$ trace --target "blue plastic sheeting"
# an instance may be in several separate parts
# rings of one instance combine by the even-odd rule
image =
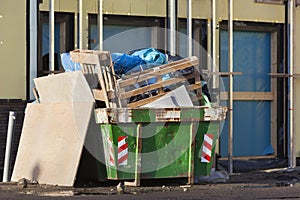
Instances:
[[[269,32],[239,31],[234,31],[233,54],[234,55],[233,68],[234,72],[241,72],[244,74],[234,76],[234,83],[233,92],[271,92],[271,77],[267,74],[271,72],[271,54],[270,50],[271,42],[271,35]],[[234,100],[233,105],[233,156],[260,156],[274,153],[271,143],[271,101],[240,101]],[[226,72],[228,71],[228,35],[227,31],[221,31],[221,71]],[[228,156],[228,118],[226,119],[220,138],[220,152],[222,157]],[[228,91],[228,78],[222,78],[226,91]]]
[[[120,76],[127,73],[135,68],[139,69],[140,71],[140,67],[139,66],[146,64],[139,56],[135,56],[124,54],[117,53],[113,53],[112,55],[112,59],[114,66],[115,73]]]
[[[243,92],[271,92],[271,85],[270,76],[267,74],[271,72],[271,53],[270,49],[271,45],[271,38],[270,33],[266,32],[252,32],[234,31],[234,45],[233,50],[234,58],[233,63],[235,72],[241,72],[244,74],[234,76],[234,85],[233,90]],[[221,71],[228,72],[228,44],[227,39],[228,35],[226,31],[221,31]],[[228,90],[228,78],[223,78],[225,89]]]
[[[114,53],[112,55],[112,60],[113,62],[116,75],[121,76],[124,74],[129,74],[134,72],[138,72],[144,70],[156,67],[167,63],[167,59],[166,55],[153,48],[146,48],[148,49],[144,49],[136,51],[132,54],[130,55],[126,54]],[[152,84],[156,82],[156,78],[152,78],[140,86]],[[164,75],[161,80],[165,80],[170,78],[170,75]]]
[[[271,101],[234,101],[233,120],[234,127],[233,130],[233,156],[260,156],[275,153],[271,145],[270,134],[270,129]],[[221,156],[224,157],[228,155],[228,120],[226,120],[220,138],[221,144],[220,146]]]
[[[149,49],[144,49],[137,51],[132,54],[132,56],[138,56],[147,63],[155,64],[159,65],[166,64],[167,62],[167,60],[166,55],[153,48],[147,48]]]
[[[81,67],[79,63],[76,63],[71,60],[70,55],[69,53],[61,53],[61,62],[63,67],[66,73],[67,72],[72,71],[81,70]]]

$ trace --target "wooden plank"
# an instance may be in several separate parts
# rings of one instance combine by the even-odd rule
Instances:
[[[232,157],[233,160],[246,160],[261,159],[269,159],[277,157],[273,154],[274,155],[259,156],[244,156],[236,157]],[[220,158],[218,159],[220,160],[228,160],[228,157],[222,157]]]
[[[103,90],[99,89],[92,89],[94,96],[95,99],[101,101],[105,101],[105,95]],[[112,91],[108,91],[107,94],[108,99],[110,99],[110,100],[115,98],[116,97],[114,92]]]
[[[36,87],[32,88],[33,93],[37,102],[40,103],[38,92],[36,88],[34,88]]]
[[[184,78],[172,78],[158,83],[157,83],[145,86],[146,87],[143,87],[128,91],[129,92],[122,93],[120,94],[120,98],[123,99],[129,98],[133,96],[135,96],[139,94],[142,94],[146,92],[170,85],[171,84],[179,83],[187,80]]]
[[[132,108],[134,108],[142,106],[152,102],[156,100],[169,93],[170,91],[169,92],[165,92],[151,97],[134,102],[130,103],[127,104],[127,107]],[[200,88],[201,88],[201,84],[199,82],[198,84],[194,84],[192,85],[186,86],[186,88],[188,91],[192,91],[199,87]],[[199,96],[192,97],[192,101],[194,102],[198,101],[202,99],[202,97],[201,95],[197,95]]]
[[[179,65],[183,63],[190,62],[193,64],[190,66],[195,66],[196,64],[196,67],[199,63],[198,58],[195,56],[191,57],[190,57],[179,60],[162,65],[158,66],[154,68],[147,69],[140,72],[137,72],[126,75],[127,76],[123,78],[127,79],[130,78],[144,74],[146,74],[157,70],[163,68],[165,68],[171,65]]]
[[[184,69],[188,67],[193,66],[198,64],[198,60],[197,57],[191,57],[190,60],[187,60],[184,62],[183,63],[181,59],[180,62],[179,63],[175,62],[164,65],[162,65],[156,68],[149,70],[142,71],[140,74],[136,74],[136,76],[129,78],[126,76],[123,78],[126,80],[118,80],[118,83],[120,87],[126,87],[126,86],[141,82],[146,80],[160,76],[168,73],[178,71],[176,70]],[[147,73],[145,72],[148,71]]]
[[[273,78],[287,78],[291,77],[298,78],[300,77],[300,74],[294,74],[290,75],[292,74],[282,73],[271,73],[267,74],[269,75]]]
[[[234,92],[233,95],[233,100],[270,100],[270,101],[275,99],[274,97],[274,93],[272,92]],[[221,92],[220,99],[223,100],[228,100],[228,92]]]
[[[166,94],[169,92],[167,92],[163,94],[159,94],[145,99],[143,99],[135,102],[129,103],[125,106],[129,108],[134,108],[142,106],[152,102],[160,98]]]
[[[189,91],[198,90],[196,89],[201,89],[202,88],[202,84],[200,83],[196,83],[191,85],[186,86],[187,90]]]
[[[104,51],[88,50],[78,50],[78,49],[70,52],[70,55],[73,62],[84,63],[92,64],[94,65],[98,65],[99,63],[99,58],[98,56],[102,54],[109,54],[109,52],[108,51]]]
[[[237,75],[241,75],[244,73],[240,72],[212,72],[209,74],[214,75],[222,76]]]
[[[271,144],[274,149],[274,154],[276,155],[278,154],[277,143],[277,110],[278,102],[276,97],[271,103],[271,117],[270,115],[271,121]],[[278,42],[277,37],[278,39],[278,35],[277,31],[271,33],[271,62],[272,63],[271,68],[271,72],[275,72],[277,71],[278,61]],[[278,80],[273,78],[272,80],[271,78],[271,92],[272,90],[274,94],[273,94],[275,98],[277,95],[277,82]]]

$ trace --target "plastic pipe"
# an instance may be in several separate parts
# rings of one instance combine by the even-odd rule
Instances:
[[[16,117],[15,116],[15,112],[11,111],[9,113],[9,119],[7,135],[6,145],[5,154],[4,168],[3,175],[3,182],[7,182],[10,181],[10,173],[11,157],[11,150],[13,138],[14,126],[15,121]]]
[[[54,73],[55,70],[54,65],[54,24],[55,20],[54,15],[54,0],[49,0],[49,70],[50,74]]]
[[[228,171],[230,174],[233,173],[233,162],[232,158],[233,154],[233,73],[232,75],[233,69],[233,0],[228,0],[228,59],[229,73],[230,71],[229,78],[229,123],[228,142]]]

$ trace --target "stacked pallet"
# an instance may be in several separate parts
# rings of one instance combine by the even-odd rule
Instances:
[[[143,106],[152,102],[162,97],[171,91],[183,85],[187,88],[185,89],[190,92],[194,105],[200,105],[202,97],[200,75],[198,66],[199,62],[197,56],[190,57],[148,69],[122,76],[121,78],[117,79],[114,70],[114,68],[110,54],[108,51],[83,50],[75,50],[70,52],[71,58],[74,62],[80,63],[83,72],[86,77],[89,84],[93,91],[95,99],[100,101],[104,101],[107,108],[134,108]],[[180,73],[182,70],[191,69],[192,67],[191,73],[186,74]],[[148,84],[149,81],[155,79],[155,83]],[[171,77],[167,79],[164,79],[165,76]]]

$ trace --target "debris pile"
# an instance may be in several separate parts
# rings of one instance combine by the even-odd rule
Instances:
[[[70,52],[70,57],[74,63],[80,63],[82,71],[86,77],[93,92],[95,99],[105,103],[105,108],[125,108],[150,107],[153,102],[163,97],[169,93],[181,87],[182,89],[178,91],[178,95],[187,94],[186,98],[187,102],[191,101],[193,106],[204,105],[203,101],[202,84],[198,58],[194,56],[173,61],[168,61],[167,56],[155,49],[150,48],[137,51],[131,54],[111,54],[107,51],[83,50],[75,50]],[[164,107],[185,106],[179,104],[176,95],[168,95],[172,103],[160,104]],[[153,105],[158,106],[158,104]]]

